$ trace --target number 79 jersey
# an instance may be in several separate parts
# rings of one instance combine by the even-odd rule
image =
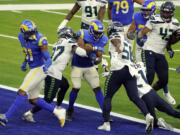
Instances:
[[[179,28],[179,23],[177,19],[174,18],[173,17],[171,22],[167,23],[162,20],[159,14],[152,16],[148,22],[147,20],[146,27],[150,29],[151,31],[148,36],[144,46],[143,47],[144,50],[150,50],[156,53],[160,54],[164,54],[164,51],[166,47],[167,43],[167,41],[169,37],[172,33],[174,31]]]
[[[49,75],[57,79],[61,80],[62,78],[62,73],[65,69],[70,60],[71,60],[72,56],[72,48],[73,46],[77,46],[77,42],[73,39],[68,38],[70,39],[61,38],[57,43],[56,42],[54,48],[53,46],[53,51],[52,58],[53,62],[49,69],[48,70],[48,75]]]
[[[98,14],[100,7],[102,7],[106,5],[107,1],[108,0],[77,0],[78,5],[82,8],[82,22],[87,23],[85,24],[90,24],[91,21],[95,19],[97,19]]]

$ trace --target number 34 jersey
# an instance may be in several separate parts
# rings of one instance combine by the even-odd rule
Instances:
[[[69,61],[71,60],[72,56],[72,48],[73,46],[77,46],[77,42],[73,39],[69,38],[69,39],[62,38],[56,43],[55,44],[54,48],[53,46],[53,51],[52,58],[53,62],[49,69],[48,70],[48,75],[49,75],[57,79],[61,80],[62,78],[62,73],[65,69]]]
[[[152,16],[148,22],[147,20],[146,27],[150,29],[151,31],[148,36],[147,40],[143,48],[145,50],[150,50],[156,53],[160,54],[164,54],[164,51],[166,47],[167,41],[169,37],[172,33],[174,31],[178,28],[179,28],[179,23],[177,19],[174,18],[173,17],[171,22],[167,23],[162,20],[159,14]]]
[[[105,6],[107,2],[107,0],[77,0],[78,5],[82,8],[82,22],[87,23],[85,24],[90,24],[91,21],[95,19],[97,19],[98,13],[98,12],[100,8],[101,7]]]

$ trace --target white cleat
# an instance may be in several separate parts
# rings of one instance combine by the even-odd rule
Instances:
[[[63,108],[55,108],[53,112],[58,119],[61,126],[62,127],[64,127],[65,123],[66,115],[66,110]]]
[[[146,116],[146,127],[145,131],[148,135],[149,134],[153,131],[154,120],[153,116],[152,116],[148,113]]]
[[[170,92],[166,93],[164,95],[168,103],[172,105],[175,105],[176,103],[175,99],[171,96]]]
[[[173,131],[174,129],[170,124],[166,123],[166,122],[163,118],[159,118],[158,121],[157,125],[162,128],[170,131]]]
[[[96,129],[104,131],[109,131],[107,132],[111,131],[111,129],[110,122],[104,122],[103,125],[100,126]]]
[[[35,123],[36,122],[33,117],[33,113],[30,111],[28,111],[23,114],[22,119],[28,122]]]

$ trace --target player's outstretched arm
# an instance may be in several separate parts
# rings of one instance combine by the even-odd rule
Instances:
[[[65,18],[60,24],[58,27],[58,31],[67,25],[67,23],[71,20],[74,15],[74,13],[75,15],[77,11],[81,8],[78,4],[79,3],[75,3],[75,4],[71,10],[69,12]]]
[[[108,4],[108,19],[111,20],[112,18],[111,12],[112,8],[112,6],[109,2]]]
[[[106,6],[102,6],[104,7],[100,7],[98,14],[98,19],[102,21],[103,22],[104,17],[106,10]]]
[[[127,35],[128,39],[133,40],[134,40],[135,37],[136,25],[134,21],[135,20],[133,20],[128,30]]]
[[[134,0],[134,2],[136,2],[138,4],[142,5],[144,1],[145,0]]]
[[[116,52],[119,53],[123,52],[122,51],[121,49],[120,51],[121,41],[120,39],[113,39],[110,41],[115,48],[116,48]]]

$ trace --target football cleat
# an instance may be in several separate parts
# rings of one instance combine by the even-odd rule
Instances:
[[[153,130],[154,119],[153,116],[152,116],[149,114],[147,114],[146,117],[146,125],[145,132],[148,134],[150,134]]]
[[[22,120],[29,122],[34,123],[36,122],[33,117],[33,113],[30,111],[28,111],[24,113],[22,117]]]
[[[8,121],[5,115],[6,114],[0,114],[0,125],[2,126],[6,126],[6,125]]]
[[[53,113],[55,114],[55,115],[58,119],[61,127],[64,127],[65,123],[66,115],[66,110],[64,108],[60,108],[59,110],[59,108],[55,108]]]
[[[167,123],[166,122],[163,118],[159,118],[157,124],[158,126],[164,129],[172,131],[175,129],[169,124]]]
[[[66,120],[68,121],[72,121],[72,117],[74,110],[75,109],[70,109],[68,108],[66,115]]]
[[[97,128],[99,130],[106,131],[110,132],[108,131],[112,131],[111,130],[110,122],[104,122],[102,125]]]
[[[170,93],[170,92],[166,93],[164,95],[168,103],[172,105],[175,105],[176,103],[175,99],[174,99]]]

